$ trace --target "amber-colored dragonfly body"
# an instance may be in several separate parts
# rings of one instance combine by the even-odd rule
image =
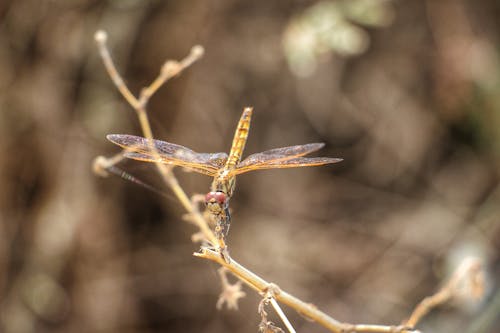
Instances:
[[[106,136],[109,140],[125,149],[125,156],[132,159],[150,162],[159,162],[179,166],[192,171],[214,177],[211,187],[211,191],[205,196],[205,202],[208,210],[215,216],[222,235],[226,235],[230,221],[229,208],[229,200],[232,196],[235,186],[235,180],[237,175],[255,170],[282,168],[291,168],[309,166],[315,166],[338,162],[343,159],[323,157],[309,158],[302,157],[323,147],[324,143],[314,143],[273,149],[251,155],[241,161],[242,154],[248,137],[252,112],[252,108],[247,107],[244,110],[237,127],[229,155],[225,153],[197,153],[183,146],[158,140],[153,140],[152,144],[148,139],[136,136],[120,134],[113,134]],[[152,146],[156,151],[151,150]]]

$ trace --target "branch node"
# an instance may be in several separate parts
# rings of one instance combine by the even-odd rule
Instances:
[[[165,62],[161,69],[161,75],[168,78],[176,75],[180,68],[180,65],[178,61],[173,60],[169,60]]]
[[[279,286],[276,284],[271,282],[268,285],[263,291],[264,297],[269,298],[276,298],[280,293],[281,295],[281,290]]]

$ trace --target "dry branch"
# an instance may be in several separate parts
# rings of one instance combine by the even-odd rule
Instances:
[[[322,312],[313,304],[307,303],[292,295],[280,289],[276,284],[270,283],[232,259],[228,262],[222,257],[221,253],[212,249],[219,241],[204,217],[199,210],[197,201],[190,199],[179,184],[170,166],[157,162],[155,164],[163,180],[171,189],[187,212],[187,220],[194,223],[200,230],[196,239],[202,238],[210,244],[212,248],[204,247],[193,256],[210,260],[215,262],[225,269],[221,275],[221,280],[223,284],[223,294],[229,287],[234,287],[229,296],[223,295],[219,298],[218,307],[227,302],[228,306],[237,307],[237,299],[244,296],[239,283],[231,285],[227,281],[226,270],[263,296],[263,304],[267,302],[271,304],[290,331],[295,331],[276,301],[286,305],[308,318],[335,333],[362,332],[397,333],[418,332],[415,328],[416,324],[433,308],[449,300],[463,291],[463,282],[468,281],[473,290],[472,294],[479,295],[482,284],[482,276],[481,263],[476,258],[461,266],[445,286],[434,295],[424,299],[415,309],[408,320],[402,325],[391,326],[385,325],[353,324],[343,323]],[[148,101],[161,86],[170,79],[178,75],[203,55],[203,49],[200,45],[193,47],[189,55],[181,61],[166,61],[162,68],[158,77],[147,87],[142,90],[139,99],[135,97],[124,83],[113,62],[106,45],[107,35],[104,31],[98,31],[95,36],[103,62],[110,77],[119,91],[136,112],[144,135],[151,143],[151,151],[157,155],[156,161],[160,161],[159,156],[152,143],[153,136],[147,115],[146,108]],[[98,175],[105,175],[108,168],[124,159],[123,153],[108,159],[100,156],[95,159],[94,169]],[[273,331],[273,327],[264,325],[260,329]]]

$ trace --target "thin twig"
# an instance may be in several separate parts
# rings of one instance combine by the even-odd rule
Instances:
[[[131,106],[135,109],[138,107],[138,101],[125,84],[115,67],[109,52],[106,45],[107,39],[107,34],[104,30],[100,30],[95,33],[94,37],[97,43],[100,54],[103,61],[106,69],[109,75],[113,82],[120,92]]]
[[[140,101],[133,95],[125,84],[114,64],[107,47],[107,33],[101,30],[95,33],[95,37],[103,62],[108,73],[116,87],[136,112],[144,135],[148,139],[152,146],[152,151],[158,161],[160,160],[157,152],[152,144],[153,136],[145,107],[149,99],[156,90],[169,79],[179,74],[180,72],[202,56],[204,50],[201,46],[193,48],[190,54],[185,60],[181,61],[175,70],[172,69],[172,65],[167,66],[167,61],[163,68],[171,68],[162,70],[158,78],[154,80],[153,84],[142,90]],[[200,212],[192,205],[191,201],[178,182],[169,167],[157,161],[155,164],[162,177],[165,182],[171,189],[182,205],[191,216],[191,220],[196,224],[211,244],[217,244],[217,239]],[[108,163],[119,162],[119,159],[108,161]]]
[[[196,44],[191,50],[189,55],[179,62],[170,60],[166,61],[162,67],[160,74],[149,86],[141,91],[140,100],[144,107],[153,94],[167,81],[172,78],[178,75],[185,69],[201,58],[204,54],[204,50],[202,46]]]
[[[106,177],[109,176],[109,172],[107,170],[111,167],[119,163],[126,158],[122,152],[119,153],[111,157],[107,158],[103,156],[97,156],[94,160],[92,166],[93,172],[98,175],[102,177]]]
[[[266,305],[268,305],[271,299],[270,295],[266,295],[259,303],[258,308],[258,312],[261,317],[261,321],[259,325],[259,331],[262,333],[285,333],[284,330],[277,326],[271,321],[268,318],[268,314],[266,310]]]
[[[413,331],[404,325],[396,326],[372,325],[354,325],[340,322],[327,315],[312,304],[304,302],[296,297],[282,290],[275,293],[275,299],[281,303],[291,307],[306,317],[314,321],[333,332],[339,333],[344,332],[361,332],[400,333]],[[207,248],[202,248],[200,252],[193,253],[194,256],[214,261],[229,270],[232,274],[245,283],[250,287],[260,293],[264,293],[273,285],[241,265],[233,259],[228,263],[221,258],[218,252],[212,250]]]
[[[285,314],[277,302],[274,298],[275,297],[271,297],[270,300],[270,302],[276,312],[287,328],[290,333],[296,333],[295,329],[294,328]]]
[[[278,315],[287,328],[290,333],[294,333],[296,332],[289,320],[277,302],[275,298],[275,295],[281,293],[281,289],[276,285],[271,283],[268,288],[265,294],[264,295],[265,303],[271,303],[271,304]]]
[[[481,297],[484,291],[484,279],[481,260],[477,258],[465,258],[457,269],[445,285],[437,292],[433,295],[425,298],[417,305],[407,321],[406,319],[405,325],[413,327],[428,313],[434,308],[448,301],[455,296],[466,296],[477,299]]]
[[[218,241],[208,224],[193,202],[187,195],[179,184],[170,167],[159,162],[160,158],[153,144],[153,136],[146,110],[146,105],[151,97],[166,81],[176,76],[202,56],[204,49],[200,46],[195,46],[187,57],[180,62],[172,61],[166,61],[159,75],[152,84],[142,90],[139,99],[134,96],[124,83],[113,62],[106,45],[107,36],[104,31],[98,31],[95,35],[104,64],[109,75],[119,91],[136,112],[144,135],[149,140],[152,152],[157,160],[155,164],[166,184],[170,187],[189,215],[189,220],[195,223],[211,245],[218,244]],[[456,294],[464,276],[468,274],[469,278],[477,282],[481,273],[480,265],[472,264],[460,269],[440,291],[434,295],[423,300],[415,309],[404,325],[394,326],[342,323],[329,316],[310,303],[305,302],[290,294],[277,288],[278,292],[274,291],[271,303],[278,301],[294,309],[303,315],[335,333],[361,332],[384,333],[399,333],[418,332],[414,328],[418,321],[434,307],[450,299],[454,290]],[[275,286],[239,264],[235,260],[227,261],[217,252],[203,246],[200,253],[193,253],[197,257],[214,261],[229,271],[240,280],[259,293],[265,293]],[[104,176],[106,167],[112,166],[123,159],[123,154],[104,160],[97,158],[94,167],[97,172]],[[280,308],[276,306],[276,310],[282,319],[286,318]],[[284,319],[285,325],[289,326]]]

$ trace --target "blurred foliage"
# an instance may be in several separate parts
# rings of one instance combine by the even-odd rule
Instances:
[[[292,71],[299,76],[308,76],[312,75],[317,66],[318,58],[329,52],[334,52],[340,55],[356,55],[365,51],[369,43],[369,34],[355,24],[374,27],[383,27],[389,25],[392,21],[394,13],[387,0],[345,0],[343,1],[329,1],[319,2],[304,11],[298,16],[292,19],[286,29],[283,42],[286,56]]]
[[[139,134],[136,119],[105,73],[92,38],[96,29],[108,30],[110,49],[128,85],[136,93],[156,76],[166,58],[180,59],[197,43],[206,47],[205,58],[160,90],[148,107],[156,137],[204,152],[227,151],[242,107],[253,104],[255,111],[246,154],[282,146],[325,141],[321,156],[344,157],[343,163],[328,167],[258,172],[240,176],[232,202],[233,220],[228,242],[233,257],[270,281],[344,322],[398,324],[420,299],[434,292],[464,257],[475,254],[487,263],[487,296],[482,303],[456,303],[432,313],[419,328],[424,332],[499,332],[500,234],[499,146],[500,138],[500,87],[499,83],[500,5],[496,0],[388,1],[161,1],[76,1],[20,0],[0,2],[0,295],[0,332],[255,332],[261,319],[256,312],[260,297],[247,289],[238,311],[216,310],[220,286],[215,267],[190,256],[198,247],[189,240],[194,228],[182,221],[182,209],[173,198],[168,199],[117,178],[100,179],[90,171],[94,156],[115,153],[117,149],[104,139],[107,133]],[[181,182],[189,194],[206,192],[211,179],[176,169]],[[120,167],[164,190],[151,165],[128,161]],[[323,329],[285,308],[298,331],[319,332]],[[270,321],[280,323],[270,312]]]

